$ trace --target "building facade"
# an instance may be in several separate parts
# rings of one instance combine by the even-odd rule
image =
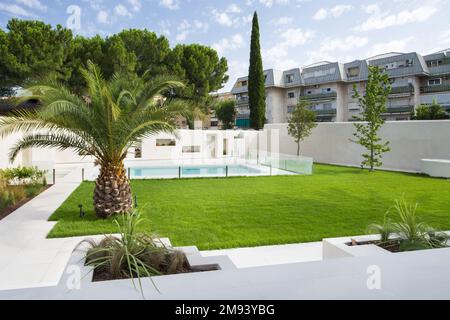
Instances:
[[[416,107],[420,105],[430,105],[434,99],[447,110],[450,111],[450,49],[424,56],[417,53],[390,53],[363,60],[358,60],[344,64],[337,62],[323,62],[305,67],[284,71],[280,71],[272,69],[265,71],[266,83],[266,117],[268,123],[286,123],[290,113],[300,99],[309,100],[312,110],[316,111],[318,122],[345,122],[352,121],[361,111],[358,101],[353,98],[353,88],[355,84],[358,91],[363,93],[368,79],[369,66],[378,66],[384,69],[390,78],[392,89],[387,105],[387,111],[383,116],[386,120],[391,121],[409,120]],[[236,123],[238,127],[244,128],[249,126],[248,84],[248,77],[242,77],[237,80],[232,91],[236,98],[238,114]]]

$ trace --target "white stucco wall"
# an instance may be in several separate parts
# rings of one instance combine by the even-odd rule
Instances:
[[[409,171],[421,171],[421,159],[450,159],[450,121],[406,121],[404,122],[387,122],[380,131],[381,137],[390,141],[391,152],[384,155],[384,168],[389,169]],[[321,123],[313,131],[312,135],[301,144],[301,154],[308,157],[313,157],[315,162],[359,166],[361,161],[362,147],[350,141],[355,130],[353,123]],[[287,124],[272,124],[266,126],[266,129],[280,129],[280,144],[279,149],[281,153],[296,154],[296,145],[294,141],[287,133]]]
[[[179,130],[176,135],[163,133],[145,139],[142,143],[142,159],[147,160],[178,160],[201,159],[209,160],[211,159],[240,158],[251,157],[257,148],[257,138],[258,132],[254,131],[228,130],[229,131],[217,130]],[[0,139],[0,168],[16,166],[28,166],[32,165],[48,170],[54,167],[55,164],[68,164],[91,163],[95,160],[91,157],[83,157],[70,150],[60,151],[49,149],[34,148],[21,153],[14,164],[10,164],[8,160],[8,155],[9,151],[14,144],[22,135],[16,134],[4,139]],[[156,146],[157,139],[173,139],[177,141],[175,146],[160,147]],[[200,152],[190,153],[183,153],[183,147],[194,146],[199,147]],[[134,150],[130,150],[127,159],[134,159]],[[224,154],[224,145],[226,142],[226,154]]]
[[[20,153],[17,157],[14,163],[10,163],[9,158],[9,154],[11,149],[17,141],[19,139],[23,136],[19,133],[17,134],[13,134],[5,138],[0,138],[0,169],[4,169],[9,167],[13,167],[21,165],[29,165],[31,160],[29,159],[31,158],[30,154],[30,150],[26,150]]]

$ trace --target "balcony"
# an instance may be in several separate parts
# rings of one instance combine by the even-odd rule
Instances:
[[[414,92],[414,87],[412,86],[401,86],[399,87],[392,87],[390,94],[413,94]]]
[[[321,116],[333,116],[337,114],[337,110],[335,109],[329,109],[325,110],[313,110],[316,114],[316,115],[320,117]]]
[[[335,92],[331,92],[329,93],[323,93],[317,94],[303,95],[299,98],[305,100],[315,100],[313,101],[319,100],[323,100],[334,99],[337,97],[337,93]]]
[[[435,85],[433,86],[427,86],[421,87],[421,93],[425,93],[423,94],[429,93],[444,92],[449,91],[450,93],[450,85]]]
[[[249,98],[247,97],[245,98],[236,98],[236,101],[237,105],[248,104],[249,102]]]
[[[412,113],[414,109],[414,107],[410,106],[400,106],[396,107],[388,107],[386,112],[384,113],[387,114],[404,113]]]

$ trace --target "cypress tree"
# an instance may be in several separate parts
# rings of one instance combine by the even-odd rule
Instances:
[[[250,58],[250,62],[248,82],[249,103],[251,128],[257,130],[263,129],[265,122],[265,79],[261,53],[260,38],[258,18],[257,12],[254,13],[251,39]]]

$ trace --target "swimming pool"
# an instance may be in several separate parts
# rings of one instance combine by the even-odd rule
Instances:
[[[168,167],[133,167],[129,169],[130,179],[170,178],[209,177],[241,176],[264,175],[265,173],[263,169],[241,165],[202,165],[198,166]]]

